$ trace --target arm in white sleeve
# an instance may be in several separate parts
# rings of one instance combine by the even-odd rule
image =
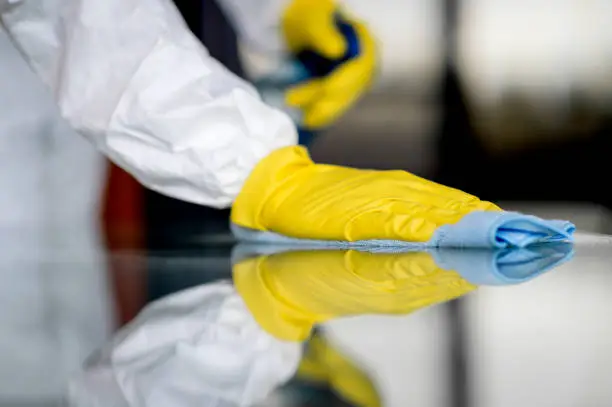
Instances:
[[[111,159],[148,187],[161,193],[187,201],[217,207],[227,207],[231,204],[256,163],[275,149],[296,143],[297,137],[294,125],[286,115],[265,105],[252,87],[233,75],[215,60],[189,31],[171,0],[0,0],[0,18],[14,42],[34,70],[51,89],[63,115],[77,131],[89,138]]]

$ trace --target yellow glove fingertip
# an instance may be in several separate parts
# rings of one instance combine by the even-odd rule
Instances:
[[[332,23],[327,29],[313,32],[312,41],[313,48],[324,56],[330,59],[338,59],[342,57],[346,54],[348,46],[347,41]]]
[[[320,93],[322,89],[321,84],[317,80],[313,80],[303,84],[297,85],[291,88],[286,92],[285,101],[286,104],[291,107],[297,107],[295,108],[303,107],[313,102],[313,101]]]
[[[303,101],[304,99],[299,91],[300,90],[288,90],[285,96],[285,104],[289,106],[290,107],[297,108],[301,107],[304,103]]]
[[[309,129],[318,129],[329,126],[332,123],[341,115],[341,113],[338,106],[327,104],[320,107],[318,106],[314,108],[307,111],[304,116],[303,121],[303,126]]]
[[[310,49],[330,59],[338,59],[346,53],[348,45],[346,40],[336,25],[336,14],[338,6],[335,0],[319,0],[313,3],[312,0],[293,0],[286,9],[281,22],[282,29],[289,49],[294,52],[306,49]]]

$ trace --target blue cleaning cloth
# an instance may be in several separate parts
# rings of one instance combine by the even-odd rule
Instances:
[[[405,247],[401,249],[388,247],[363,247],[350,250],[363,251],[373,253],[390,253],[398,255],[409,252],[423,252],[430,253],[439,267],[446,270],[453,270],[459,273],[466,281],[478,286],[497,286],[514,285],[526,282],[569,261],[573,257],[574,251],[573,245],[568,243],[543,243],[524,248],[510,248],[490,250],[480,249],[456,249],[432,248],[422,249]],[[285,244],[281,245],[242,243],[234,247],[232,254],[232,263],[234,264],[248,258],[294,251],[348,250],[327,246],[291,245]]]
[[[549,242],[572,242],[575,226],[568,221],[554,220],[546,220],[533,216],[515,212],[495,211],[477,211],[466,215],[457,224],[440,226],[428,242],[412,242],[396,240],[365,240],[352,242],[303,239],[297,239],[271,232],[264,232],[232,225],[232,232],[239,241],[245,241],[274,244],[306,245],[318,247],[353,248],[364,248],[373,247],[405,249],[410,248],[444,247],[463,248],[488,248],[500,249],[512,247],[524,248],[535,244]]]

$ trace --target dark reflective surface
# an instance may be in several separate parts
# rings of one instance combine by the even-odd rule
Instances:
[[[612,400],[606,377],[611,373],[612,324],[606,311],[612,306],[611,241],[604,237],[579,236],[577,245],[544,246],[521,251],[491,252],[438,251],[394,253],[367,253],[352,251],[322,251],[202,242],[187,249],[153,253],[123,251],[110,253],[84,249],[83,241],[38,244],[36,250],[17,250],[25,240],[4,238],[12,250],[3,252],[0,263],[3,281],[0,347],[0,405],[147,406],[405,406],[608,405]]]

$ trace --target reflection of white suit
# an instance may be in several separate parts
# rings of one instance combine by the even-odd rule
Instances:
[[[188,406],[248,406],[264,400],[271,391],[291,378],[297,369],[301,356],[301,343],[280,341],[262,330],[255,321],[241,298],[229,282],[218,282],[193,288],[168,296],[150,305],[132,322],[117,334],[110,343],[90,358],[85,371],[71,383],[69,395],[70,404],[75,407],[106,406],[125,407]]]

